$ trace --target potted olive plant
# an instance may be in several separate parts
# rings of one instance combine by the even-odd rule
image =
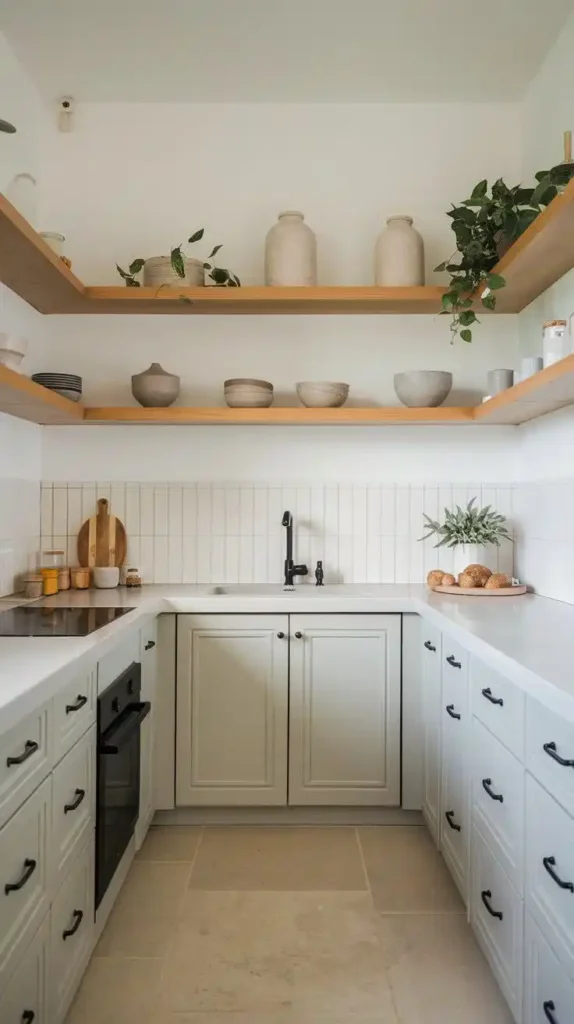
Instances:
[[[158,256],[145,259],[137,258],[130,263],[127,272],[116,264],[118,272],[128,287],[140,287],[138,276],[143,269],[143,287],[179,287],[183,285],[189,287],[197,287],[205,285],[205,272],[213,286],[240,287],[240,281],[238,277],[225,268],[217,267],[212,260],[223,246],[215,245],[206,261],[202,261],[188,256],[183,251],[183,243],[171,249],[169,256]],[[188,244],[196,243],[203,238],[204,232],[203,228],[193,233],[188,240]]]
[[[504,516],[492,510],[490,505],[480,508],[475,507],[476,498],[472,498],[464,509],[457,505],[455,511],[445,508],[444,512],[445,518],[442,524],[423,513],[427,533],[419,539],[423,541],[437,536],[436,548],[445,546],[454,549],[454,575],[458,576],[469,564],[480,564],[488,566],[488,560],[494,546],[499,547],[501,539],[511,539],[507,529],[506,520]]]

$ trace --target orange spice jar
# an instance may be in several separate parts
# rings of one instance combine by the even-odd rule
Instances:
[[[59,570],[56,568],[42,568],[41,572],[43,587],[43,596],[51,596],[58,593],[58,580]]]

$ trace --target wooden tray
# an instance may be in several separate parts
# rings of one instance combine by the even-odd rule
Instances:
[[[521,585],[496,589],[474,588],[464,588],[457,585],[439,585],[431,588],[432,590],[442,593],[481,597],[494,597],[517,596],[527,593],[527,586]]]

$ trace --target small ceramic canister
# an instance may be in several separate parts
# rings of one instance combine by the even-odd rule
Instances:
[[[88,589],[90,585],[90,569],[87,567],[75,567],[71,569],[71,584],[74,589]]]
[[[41,598],[43,594],[43,580],[41,574],[28,574],[23,578],[24,588],[24,598],[28,600],[35,600]]]
[[[487,377],[487,387],[488,395],[492,396],[513,386],[514,372],[512,369],[495,369],[488,372]]]

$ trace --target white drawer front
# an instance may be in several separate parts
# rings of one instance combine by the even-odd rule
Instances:
[[[54,892],[58,889],[64,880],[72,863],[86,843],[95,826],[96,725],[94,725],[68,753],[54,771],[53,779],[51,862],[54,874]]]
[[[140,661],[140,630],[134,630],[127,635],[123,637],[122,641],[98,662],[97,675],[97,691],[99,695],[112,684],[116,678],[124,672],[132,663]]]
[[[490,731],[520,760],[524,761],[525,701],[525,693],[511,682],[485,665],[478,658],[472,657],[470,670],[471,692],[471,705],[472,713],[485,724]]]
[[[0,989],[36,930],[48,909],[49,901],[49,882],[48,859],[51,804],[51,779],[47,779],[0,831]]]
[[[51,919],[51,947],[50,970],[51,1007],[53,1024],[60,1024],[64,1018],[86,966],[92,949],[94,932],[94,842],[92,837],[80,855],[52,906]]]
[[[23,955],[17,968],[11,976],[0,998],[0,1021],[4,1024],[49,1024],[47,987],[48,981],[49,932],[50,919],[47,913],[41,926]]]
[[[569,966],[569,972],[574,980],[574,821],[529,774],[526,785],[526,896],[527,906],[537,921],[542,931],[565,964]]]
[[[522,1004],[523,950],[523,902],[494,857],[480,833],[473,827],[470,905],[470,920],[479,942],[506,999],[517,1021],[521,1020]]]
[[[49,773],[53,763],[53,710],[51,702],[46,704],[20,722],[8,732],[0,737],[0,826],[4,824]]]
[[[568,977],[553,951],[545,939],[531,916],[527,912],[525,926],[525,983],[524,1024],[574,1024],[574,984]]]
[[[471,749],[472,753],[471,784],[472,815],[474,823],[484,836],[499,862],[519,892],[523,891],[524,832],[524,800],[525,772],[522,764],[473,716]]]
[[[96,720],[96,670],[85,674],[71,681],[54,699],[55,731],[55,764],[59,761]]]
[[[574,725],[564,721],[537,701],[528,697],[526,719],[526,767],[537,780],[574,816]]]

